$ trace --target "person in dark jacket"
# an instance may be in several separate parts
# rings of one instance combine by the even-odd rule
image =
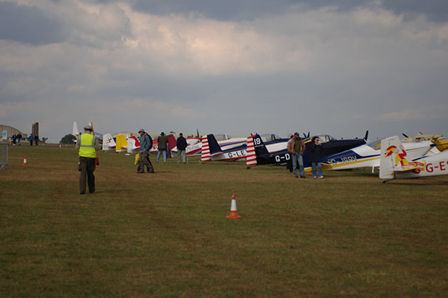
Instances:
[[[161,153],[163,156],[163,162],[166,163],[167,154],[167,150],[169,145],[168,142],[168,137],[163,133],[165,132],[161,132],[160,136],[158,138],[158,152],[156,162],[157,164],[159,161]]]
[[[310,158],[312,166],[312,170],[313,178],[317,178],[317,174],[320,179],[324,178],[322,174],[322,168],[321,166],[323,149],[322,151],[322,145],[320,144],[319,137],[315,136],[312,138],[312,142],[310,150]],[[318,170],[318,173],[316,173],[316,170]]]
[[[19,134],[17,134],[16,138],[17,136],[17,142],[20,147],[21,145],[22,134],[19,132]]]
[[[186,153],[187,141],[185,137],[184,138],[182,133],[180,133],[178,138],[176,142],[177,152],[177,161],[178,165],[180,163],[180,159],[182,158],[182,162],[185,163],[187,162]]]

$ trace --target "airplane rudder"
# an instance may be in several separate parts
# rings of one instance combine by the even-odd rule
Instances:
[[[208,136],[204,136],[202,137],[201,154],[201,162],[209,161],[211,160],[210,155],[210,151],[208,139]]]
[[[255,135],[252,135],[247,138],[246,160],[246,164],[248,167],[251,166],[257,165],[256,152],[255,153],[254,139]]]
[[[213,155],[215,153],[222,152],[221,148],[216,139],[214,135],[213,134],[209,134],[208,136],[207,134],[208,145],[209,143],[210,154]]]
[[[401,142],[397,136],[394,136],[381,140],[381,149],[379,177],[381,179],[393,179],[394,177],[395,159],[401,146]]]

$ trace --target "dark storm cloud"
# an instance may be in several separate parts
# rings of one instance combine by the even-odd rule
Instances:
[[[265,0],[232,0],[224,1],[194,0],[174,1],[158,0],[130,0],[129,2],[133,5],[134,9],[153,14],[165,15],[179,13],[198,13],[207,17],[222,20],[233,20],[252,19],[268,15],[284,13],[291,11],[313,9],[330,6],[340,11],[345,11],[364,6],[375,5],[375,1],[369,0],[341,0],[337,1],[331,0],[279,0],[275,1]],[[448,21],[448,1],[444,0],[383,0],[381,6],[398,14],[403,14],[409,17],[420,15],[425,15],[430,19],[434,21]]]
[[[62,24],[55,19],[45,14],[45,12],[35,7],[27,7],[5,2],[0,2],[0,39],[9,40],[35,45],[39,45],[59,42],[64,39]]]
[[[426,1],[418,0],[394,0],[392,1],[383,1],[384,7],[393,11],[398,14],[404,14],[410,17],[423,14],[427,16],[431,20],[439,22],[448,22],[448,1],[444,0],[424,0]]]
[[[251,19],[267,15],[283,13],[301,8],[302,9],[309,9],[327,6],[332,6],[343,9],[349,9],[368,2],[367,0],[344,0],[336,2],[327,0],[281,0],[273,1],[263,0],[235,0],[210,2],[209,0],[194,0],[174,1],[152,0],[135,0],[131,1],[135,9],[154,14],[191,13],[198,13],[211,18],[223,20]]]

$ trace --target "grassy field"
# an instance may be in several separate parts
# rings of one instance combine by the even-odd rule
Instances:
[[[173,296],[192,297],[217,296],[222,297],[259,296],[263,297],[334,296],[390,296],[427,297],[448,295],[448,176],[416,180],[399,180],[384,184],[368,170],[337,172],[326,172],[323,180],[306,179],[298,181],[282,167],[262,166],[247,170],[242,162],[219,162],[200,165],[198,158],[192,158],[188,165],[178,165],[173,158],[166,164],[155,164],[156,174],[136,174],[132,156],[107,152],[100,152],[100,165],[95,173],[97,189],[95,194],[79,195],[77,157],[75,149],[52,146],[26,147],[10,147],[9,166],[0,173],[0,296]],[[236,195],[240,220],[227,220],[232,194]],[[23,155],[28,157],[28,166],[23,166]]]

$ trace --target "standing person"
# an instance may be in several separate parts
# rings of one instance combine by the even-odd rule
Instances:
[[[289,153],[292,158],[292,167],[294,176],[297,178],[299,177],[297,171],[297,166],[299,166],[300,177],[305,179],[304,173],[303,156],[302,156],[305,150],[305,145],[303,141],[300,137],[298,132],[296,132],[291,138],[288,143],[287,147]]]
[[[33,134],[30,134],[30,137],[29,135],[28,139],[31,147],[33,144],[34,138]]]
[[[324,178],[322,174],[322,169],[321,165],[322,159],[322,145],[320,144],[319,137],[315,136],[312,138],[312,142],[310,152],[310,158],[312,166],[312,170],[313,178],[317,178],[317,174],[319,178]],[[318,173],[317,173],[316,172],[316,168],[318,168]]]
[[[152,138],[143,130],[145,129],[140,129],[138,133],[140,134],[139,139],[140,144],[139,157],[139,162],[138,166],[137,173],[144,173],[144,171],[145,165],[148,173],[154,173],[154,170],[152,165],[149,159],[150,150],[152,146]]]
[[[80,194],[85,194],[86,190],[86,180],[87,180],[89,191],[89,193],[95,193],[95,180],[94,173],[96,166],[96,158],[97,156],[96,151],[98,147],[98,142],[97,138],[93,134],[93,128],[89,125],[84,128],[84,133],[79,136],[77,141],[76,148],[79,148],[79,160],[80,182]]]
[[[165,136],[164,132],[161,132],[160,136],[158,138],[158,152],[156,162],[157,164],[159,161],[161,153],[163,156],[163,162],[166,163],[167,150],[168,146],[168,138],[169,137]]]
[[[21,135],[20,131],[18,135],[17,133],[17,142],[20,147],[21,145],[22,133]]]
[[[38,146],[39,138],[39,136],[37,135],[34,136],[35,145]]]
[[[182,158],[182,162],[185,163],[187,162],[186,156],[186,152],[187,142],[185,138],[181,132],[176,142],[177,152],[177,161],[178,165],[180,163],[180,159]]]

